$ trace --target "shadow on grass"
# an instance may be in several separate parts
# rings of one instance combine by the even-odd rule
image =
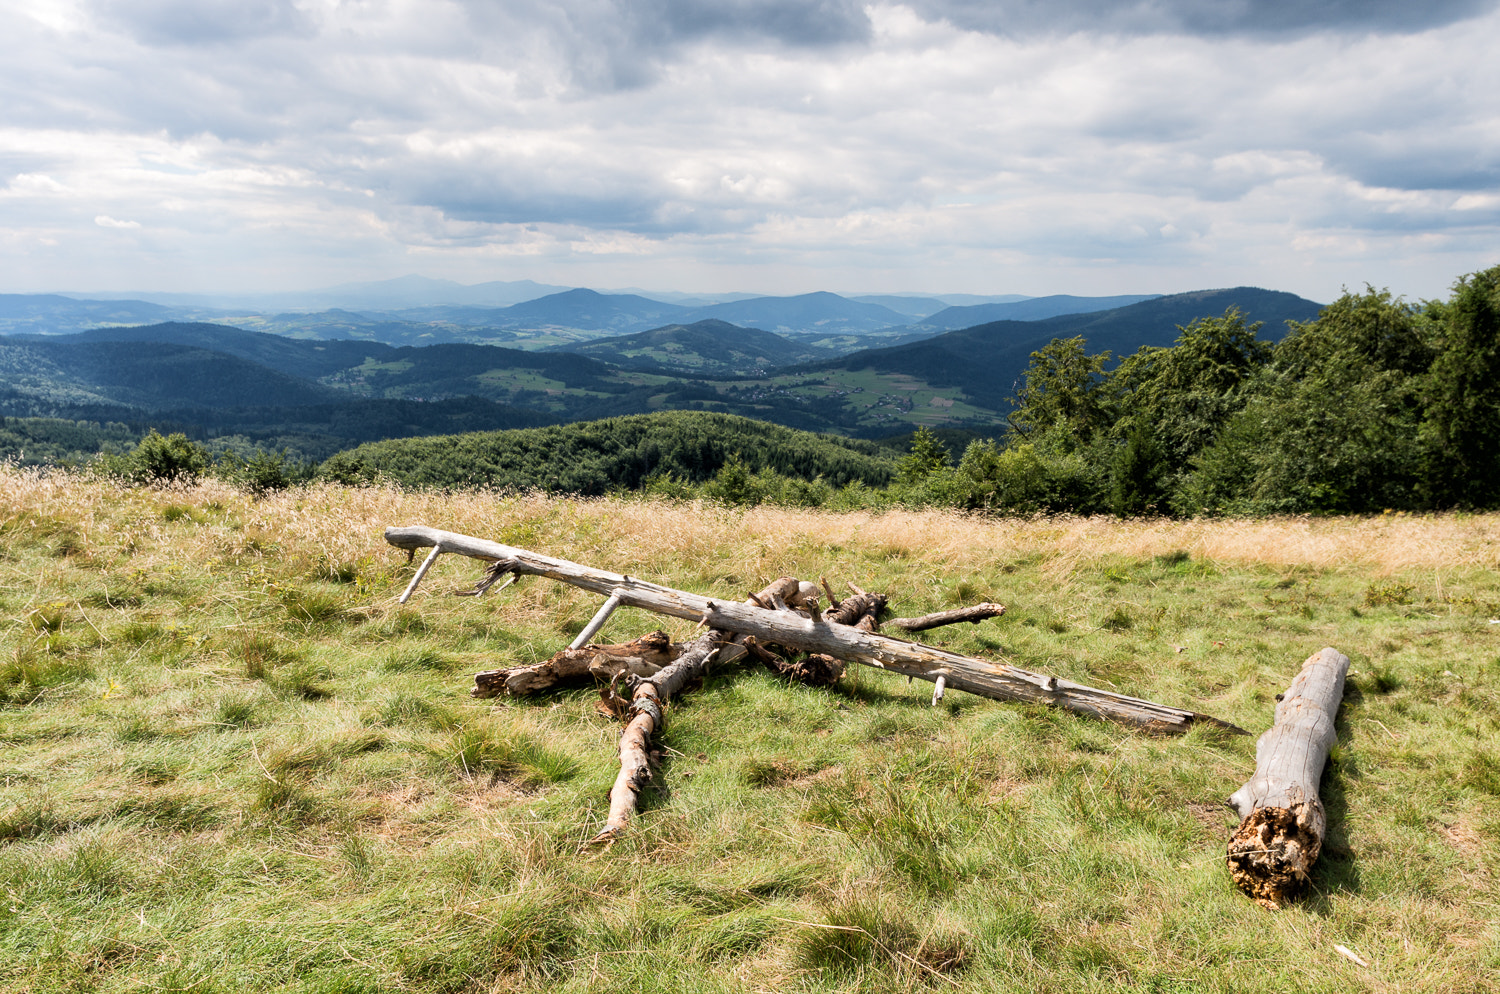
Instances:
[[[1347,836],[1348,807],[1345,786],[1347,781],[1357,781],[1360,776],[1357,761],[1347,746],[1351,734],[1345,715],[1347,708],[1341,708],[1336,724],[1339,757],[1337,761],[1330,759],[1321,782],[1320,795],[1325,810],[1326,824],[1321,854],[1311,873],[1311,884],[1303,903],[1310,912],[1321,916],[1333,913],[1332,901],[1335,896],[1359,894],[1361,886],[1360,868]],[[1361,698],[1356,688],[1352,694],[1346,693],[1346,704],[1356,704]]]

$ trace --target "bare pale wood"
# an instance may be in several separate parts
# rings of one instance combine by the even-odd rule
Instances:
[[[665,705],[688,684],[701,676],[720,643],[727,638],[727,632],[709,631],[690,644],[675,661],[653,676],[637,684],[632,694],[629,717],[620,739],[620,771],[610,793],[610,806],[605,828],[591,841],[608,842],[619,837],[626,829],[639,804],[639,795],[652,778],[650,743],[653,736],[663,730]]]
[[[952,624],[967,622],[975,624],[987,619],[1004,615],[1006,609],[1003,605],[985,602],[977,605],[929,614],[915,618],[893,618],[884,624],[901,628],[911,632],[922,631]]]
[[[1230,797],[1228,803],[1243,819],[1228,845],[1227,864],[1236,884],[1258,902],[1273,908],[1282,905],[1307,885],[1312,867],[1320,853],[1326,829],[1326,813],[1319,795],[1319,782],[1330,751],[1336,741],[1335,720],[1342,696],[1350,659],[1329,646],[1308,658],[1286,692],[1280,695],[1272,727],[1257,740],[1255,775]]]
[[[1243,733],[1241,729],[1210,716],[1077,684],[1057,677],[886,636],[818,618],[805,618],[795,613],[718,600],[481,539],[422,526],[388,528],[384,534],[391,545],[408,550],[431,547],[492,562],[488,579],[506,572],[542,576],[608,596],[618,594],[620,602],[668,616],[689,619],[726,632],[755,636],[759,641],[809,653],[819,653],[929,681],[944,677],[946,687],[994,699],[1046,704],[1097,717],[1115,719],[1158,732],[1183,732],[1196,723],[1206,723]]]

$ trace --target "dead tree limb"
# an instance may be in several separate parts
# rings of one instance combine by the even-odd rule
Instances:
[[[1319,782],[1331,747],[1336,742],[1335,719],[1342,697],[1349,659],[1334,648],[1324,648],[1307,659],[1287,690],[1278,699],[1273,726],[1258,739],[1256,774],[1228,799],[1243,820],[1228,844],[1227,867],[1237,885],[1259,903],[1276,908],[1307,885],[1312,866],[1319,856],[1326,827],[1326,814],[1319,795]]]
[[[1183,732],[1195,723],[1208,723],[1243,733],[1242,729],[1206,715],[1081,685],[1052,676],[854,628],[781,610],[768,611],[755,606],[722,601],[480,539],[422,526],[386,529],[386,540],[393,546],[409,550],[432,547],[492,562],[491,571],[544,576],[664,615],[696,621],[721,631],[754,636],[761,642],[809,653],[819,653],[934,682],[942,676],[946,687],[994,699],[1040,703],[1098,717],[1125,721],[1156,732]]]
[[[1006,609],[1003,605],[988,602],[968,607],[928,614],[917,618],[892,618],[884,624],[904,629],[910,632],[922,631],[952,624],[966,622],[976,624],[985,619],[1002,616]]]
[[[627,723],[620,739],[620,771],[610,793],[610,806],[605,828],[591,841],[610,842],[623,833],[638,805],[640,793],[652,778],[650,744],[652,737],[664,728],[664,708],[671,698],[701,675],[727,633],[712,630],[697,638],[675,661],[653,676],[638,683],[633,691]]]
[[[879,630],[879,615],[886,608],[887,598],[884,594],[872,594],[859,590],[854,596],[836,603],[823,613],[824,620],[854,627],[873,632]]]
[[[680,655],[683,647],[673,645],[665,632],[657,631],[627,643],[566,648],[539,664],[501,669],[477,673],[471,695],[476,698],[489,698],[504,694],[522,696],[557,686],[594,680],[610,681],[622,673],[643,678],[653,676]]]

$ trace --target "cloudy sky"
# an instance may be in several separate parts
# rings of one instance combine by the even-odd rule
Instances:
[[[1500,263],[1500,26],[1496,0],[921,0],[901,4],[790,0],[0,0],[0,290],[289,290],[414,273],[465,281],[528,279],[571,285],[781,293],[813,290],[1108,294],[1256,284],[1325,300],[1368,282],[1411,297],[1442,295],[1457,275]]]

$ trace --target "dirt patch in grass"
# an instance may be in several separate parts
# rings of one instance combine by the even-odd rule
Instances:
[[[1227,823],[1226,807],[1222,803],[1204,802],[1191,802],[1184,806],[1199,826],[1203,835],[1214,841],[1228,842],[1233,830]]]

